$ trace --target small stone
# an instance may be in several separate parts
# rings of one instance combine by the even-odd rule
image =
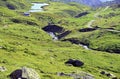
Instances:
[[[107,73],[106,76],[108,77],[113,76],[109,73]]]
[[[100,74],[105,75],[106,72],[105,71],[101,71]]]
[[[46,73],[44,71],[40,70],[40,73]]]
[[[58,76],[62,76],[66,75],[62,72],[57,73]]]
[[[0,66],[0,72],[3,72],[7,70],[4,66]]]
[[[0,45],[0,50],[2,48]]]
[[[119,79],[116,77],[112,77],[112,79]]]

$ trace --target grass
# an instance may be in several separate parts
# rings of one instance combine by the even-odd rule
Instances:
[[[100,19],[99,19],[95,22],[93,26],[97,25],[103,28],[113,28],[117,30],[120,30],[119,25],[120,24],[119,17],[120,16],[119,13],[119,8],[114,8],[116,9],[110,8],[105,11],[100,13],[102,14],[98,15],[100,16]]]
[[[118,54],[94,50],[86,50],[82,47],[72,43],[68,42],[57,41],[53,41],[49,35],[41,29],[42,27],[46,26],[48,22],[63,26],[65,29],[70,30],[73,32],[65,38],[76,38],[83,42],[88,41],[89,45],[90,48],[103,50],[108,47],[109,47],[111,51],[112,48],[116,49],[115,45],[119,48],[120,44],[119,39],[119,33],[106,31],[102,30],[99,30],[91,32],[81,33],[77,31],[81,28],[86,27],[86,22],[87,24],[90,20],[94,19],[93,15],[95,11],[88,11],[91,13],[86,16],[85,16],[78,18],[74,18],[74,16],[80,12],[91,10],[90,8],[86,7],[85,11],[80,7],[84,7],[86,6],[76,4],[74,3],[65,4],[61,3],[50,2],[49,6],[45,7],[46,12],[36,13],[31,13],[31,16],[27,17],[22,15],[21,12],[26,11],[27,7],[23,10],[20,9],[16,11],[8,9],[2,6],[0,9],[0,13],[5,15],[0,15],[1,16],[0,27],[0,48],[0,60],[0,66],[4,66],[8,69],[4,72],[0,72],[0,79],[10,79],[6,77],[13,71],[23,66],[26,66],[35,69],[38,73],[40,75],[41,79],[73,79],[72,77],[60,76],[56,74],[60,72],[69,73],[74,72],[78,73],[82,71],[93,74],[96,79],[108,79],[110,78],[100,74],[100,71],[104,70],[113,74],[120,78],[120,67],[119,69],[120,63],[120,55]],[[63,63],[70,59],[77,59],[82,61],[86,64],[83,67],[79,67],[67,66]],[[57,5],[63,5],[59,7]],[[100,20],[96,20],[96,22],[98,21]],[[70,13],[72,12],[73,14]],[[112,47],[110,46],[113,45]]]

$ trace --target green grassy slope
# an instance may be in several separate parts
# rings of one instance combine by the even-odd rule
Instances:
[[[30,6],[30,5],[29,1],[23,0],[19,0],[19,2],[16,0],[11,0],[13,1],[9,0],[1,0],[0,2],[0,6],[3,6],[13,10],[19,9],[23,9],[31,7]]]
[[[70,73],[73,72],[78,73],[82,71],[93,74],[96,79],[109,79],[109,77],[100,74],[100,71],[104,70],[115,75],[119,78],[120,78],[120,67],[119,69],[120,63],[120,55],[99,51],[91,50],[87,50],[82,47],[75,44],[69,43],[71,42],[53,41],[52,39],[48,34],[41,29],[42,27],[46,26],[48,22],[50,22],[54,24],[60,25],[66,29],[72,31],[72,33],[67,37],[65,38],[73,38],[73,37],[81,39],[87,39],[84,37],[87,37],[90,41],[90,47],[96,48],[97,45],[100,46],[96,43],[102,43],[96,39],[97,37],[101,32],[101,31],[90,32],[86,33],[82,33],[78,32],[78,29],[85,27],[86,27],[86,23],[94,18],[92,15],[93,15],[95,11],[90,11],[90,14],[87,15],[80,18],[74,18],[74,16],[81,12],[87,11],[91,9],[87,7],[86,6],[86,10],[82,9],[83,6],[85,9],[85,6],[76,4],[74,3],[65,4],[61,3],[56,3],[52,2],[54,3],[50,3],[50,5],[46,7],[44,7],[46,11],[45,12],[37,13],[32,13],[31,16],[27,17],[28,16],[23,16],[23,12],[27,10],[27,6],[24,10],[19,9],[18,11],[11,10],[7,8],[3,5],[0,8],[0,66],[5,66],[8,70],[4,72],[0,72],[0,79],[10,79],[6,77],[13,71],[18,68],[25,66],[35,69],[38,73],[40,75],[41,79],[73,79],[72,77],[62,76],[58,76],[57,73],[62,72],[66,73]],[[119,40],[119,33],[113,33],[105,31],[105,35],[101,37],[101,36],[97,39],[102,39],[101,41],[106,42],[104,39],[108,40],[114,37],[113,44],[115,44],[118,42],[118,46],[120,46],[119,43],[118,38]],[[70,59],[77,59],[82,61],[86,64],[82,67],[79,67],[67,66],[63,63]],[[19,1],[15,0],[14,2],[18,2]],[[57,5],[63,5],[59,7]],[[94,35],[91,37],[89,36]],[[6,0],[9,1],[11,0]],[[13,2],[12,0],[11,3]]]
[[[103,28],[113,28],[117,30],[120,30],[120,25],[119,27],[120,21],[118,20],[120,20],[119,16],[120,18],[120,12],[119,11],[120,9],[117,7],[112,6],[110,7],[106,10],[101,12],[102,13],[98,16],[101,17],[93,24],[96,25],[97,25]]]
[[[113,11],[113,7],[109,7],[109,8],[105,10],[105,8],[102,8],[98,10],[99,15],[97,15],[99,16],[93,19],[94,20],[95,20],[92,24],[91,26],[94,27],[98,26],[99,28],[98,30],[89,32],[79,32],[78,30],[74,32],[73,32],[67,37],[65,38],[68,39],[75,38],[76,40],[76,37],[79,41],[80,42],[81,42],[88,45],[91,48],[97,50],[105,51],[113,53],[116,52],[116,53],[120,53],[120,40],[119,42],[120,37],[119,24],[120,24],[119,21],[119,11],[120,9],[119,8],[115,8]],[[94,13],[93,16],[94,18]]]

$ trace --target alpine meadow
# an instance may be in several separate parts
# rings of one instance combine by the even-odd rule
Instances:
[[[99,0],[0,0],[0,79],[120,79],[120,0],[116,0],[103,2]]]

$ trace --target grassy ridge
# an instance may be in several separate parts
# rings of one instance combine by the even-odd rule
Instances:
[[[98,17],[93,19],[92,17],[91,20],[94,19],[92,20],[96,20],[92,23],[92,27],[98,26],[100,28],[97,31],[87,32],[82,33],[77,30],[78,31],[74,31],[67,37],[66,38],[66,39],[77,38],[78,38],[79,41],[85,44],[89,45],[89,47],[96,50],[100,50],[110,52],[114,53],[112,52],[120,53],[120,47],[119,36],[120,38],[119,26],[120,22],[119,24],[119,8],[115,8],[114,10],[116,11],[113,11],[113,7],[109,7],[109,8],[105,10],[104,7],[102,10],[102,8],[98,10],[99,14]],[[85,22],[84,20],[83,22]],[[94,17],[94,14],[93,15]],[[90,15],[89,16],[90,18]],[[86,21],[86,18],[85,19]],[[84,26],[85,28],[85,25]]]
[[[13,1],[9,0],[1,0],[0,2],[0,6],[3,6],[13,10],[19,9],[23,9],[27,8],[27,10],[30,6],[30,3],[28,1],[24,0],[20,0],[19,2],[16,0],[11,0]]]
[[[99,14],[100,19],[97,20],[94,24],[94,26],[97,25],[103,28],[113,28],[117,30],[120,30],[120,25],[119,27],[120,22],[119,19],[120,15],[119,8],[110,7],[110,8],[105,11],[101,12],[100,16]]]

